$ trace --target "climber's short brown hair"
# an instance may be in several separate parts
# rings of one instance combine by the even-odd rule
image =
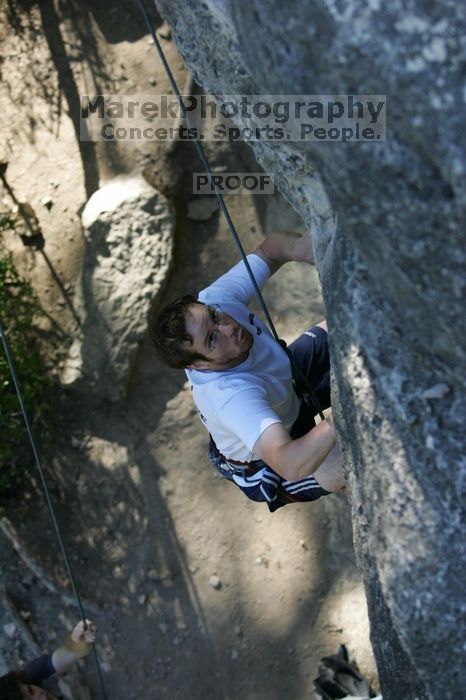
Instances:
[[[173,368],[182,369],[188,367],[194,360],[208,360],[204,355],[190,351],[183,345],[187,342],[193,342],[193,338],[186,332],[186,317],[190,307],[194,304],[201,304],[194,295],[188,294],[177,299],[152,317],[149,322],[150,335],[158,357],[165,364]]]
[[[21,672],[11,671],[0,678],[0,700],[22,700],[23,694],[21,686],[29,684],[28,678]]]

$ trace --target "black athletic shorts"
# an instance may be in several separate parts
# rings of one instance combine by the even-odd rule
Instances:
[[[314,392],[318,402],[310,396],[309,400],[302,402],[300,413],[290,432],[291,436],[295,439],[300,437],[310,430],[315,424],[314,416],[318,415],[319,409],[323,410],[330,407],[330,361],[327,332],[319,326],[313,326],[290,344],[289,348],[299,372],[294,371],[294,378],[300,388],[306,393],[306,388],[303,384],[302,377],[303,374]]]

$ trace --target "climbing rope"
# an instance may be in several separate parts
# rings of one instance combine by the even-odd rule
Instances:
[[[39,472],[44,493],[50,514],[64,560],[70,582],[80,615],[85,627],[86,627],[85,616],[82,604],[64,542],[55,512],[42,466],[33,432],[26,409],[22,391],[18,378],[12,355],[1,318],[0,321],[0,335],[22,413],[37,468]],[[93,655],[97,669],[101,690],[101,695],[104,700],[107,698],[103,680],[101,668],[94,643],[92,646]]]
[[[322,420],[325,419],[318,399],[314,390],[309,384],[308,380],[297,366],[284,340],[280,339],[270,315],[269,311],[251,268],[242,244],[226,205],[222,194],[212,178],[213,174],[203,147],[199,140],[194,139],[193,142],[200,159],[211,181],[214,185],[214,191],[228,226],[242,258],[274,338],[287,353],[291,363],[295,382],[299,379],[299,389],[301,394],[309,394]],[[153,39],[154,44],[180,106],[181,114],[188,126],[189,130],[193,127],[179,89],[157,36],[154,24],[148,12],[144,0],[137,0],[146,24]]]

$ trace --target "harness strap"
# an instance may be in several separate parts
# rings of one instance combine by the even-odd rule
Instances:
[[[209,433],[210,442],[209,449],[213,452],[216,459],[221,459],[222,461],[231,473],[238,476],[252,476],[258,471],[267,466],[266,463],[261,460],[256,460],[249,462],[244,462],[227,458],[220,452],[211,434]]]
[[[277,341],[286,352],[290,361],[292,372],[292,381],[294,390],[298,398],[302,399],[307,403],[311,401],[320,417],[322,421],[325,419],[319,400],[313,388],[311,387],[307,378],[295,362],[291,352],[285,340],[278,338]]]

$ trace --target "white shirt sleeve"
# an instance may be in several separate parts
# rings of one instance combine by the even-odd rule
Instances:
[[[238,301],[247,304],[255,296],[256,292],[244,262],[242,260],[208,287],[202,290],[198,295],[198,299],[205,303],[215,303],[231,301]],[[270,276],[271,272],[269,267],[265,261],[257,255],[253,254],[248,254],[247,259],[257,283],[260,288]]]

